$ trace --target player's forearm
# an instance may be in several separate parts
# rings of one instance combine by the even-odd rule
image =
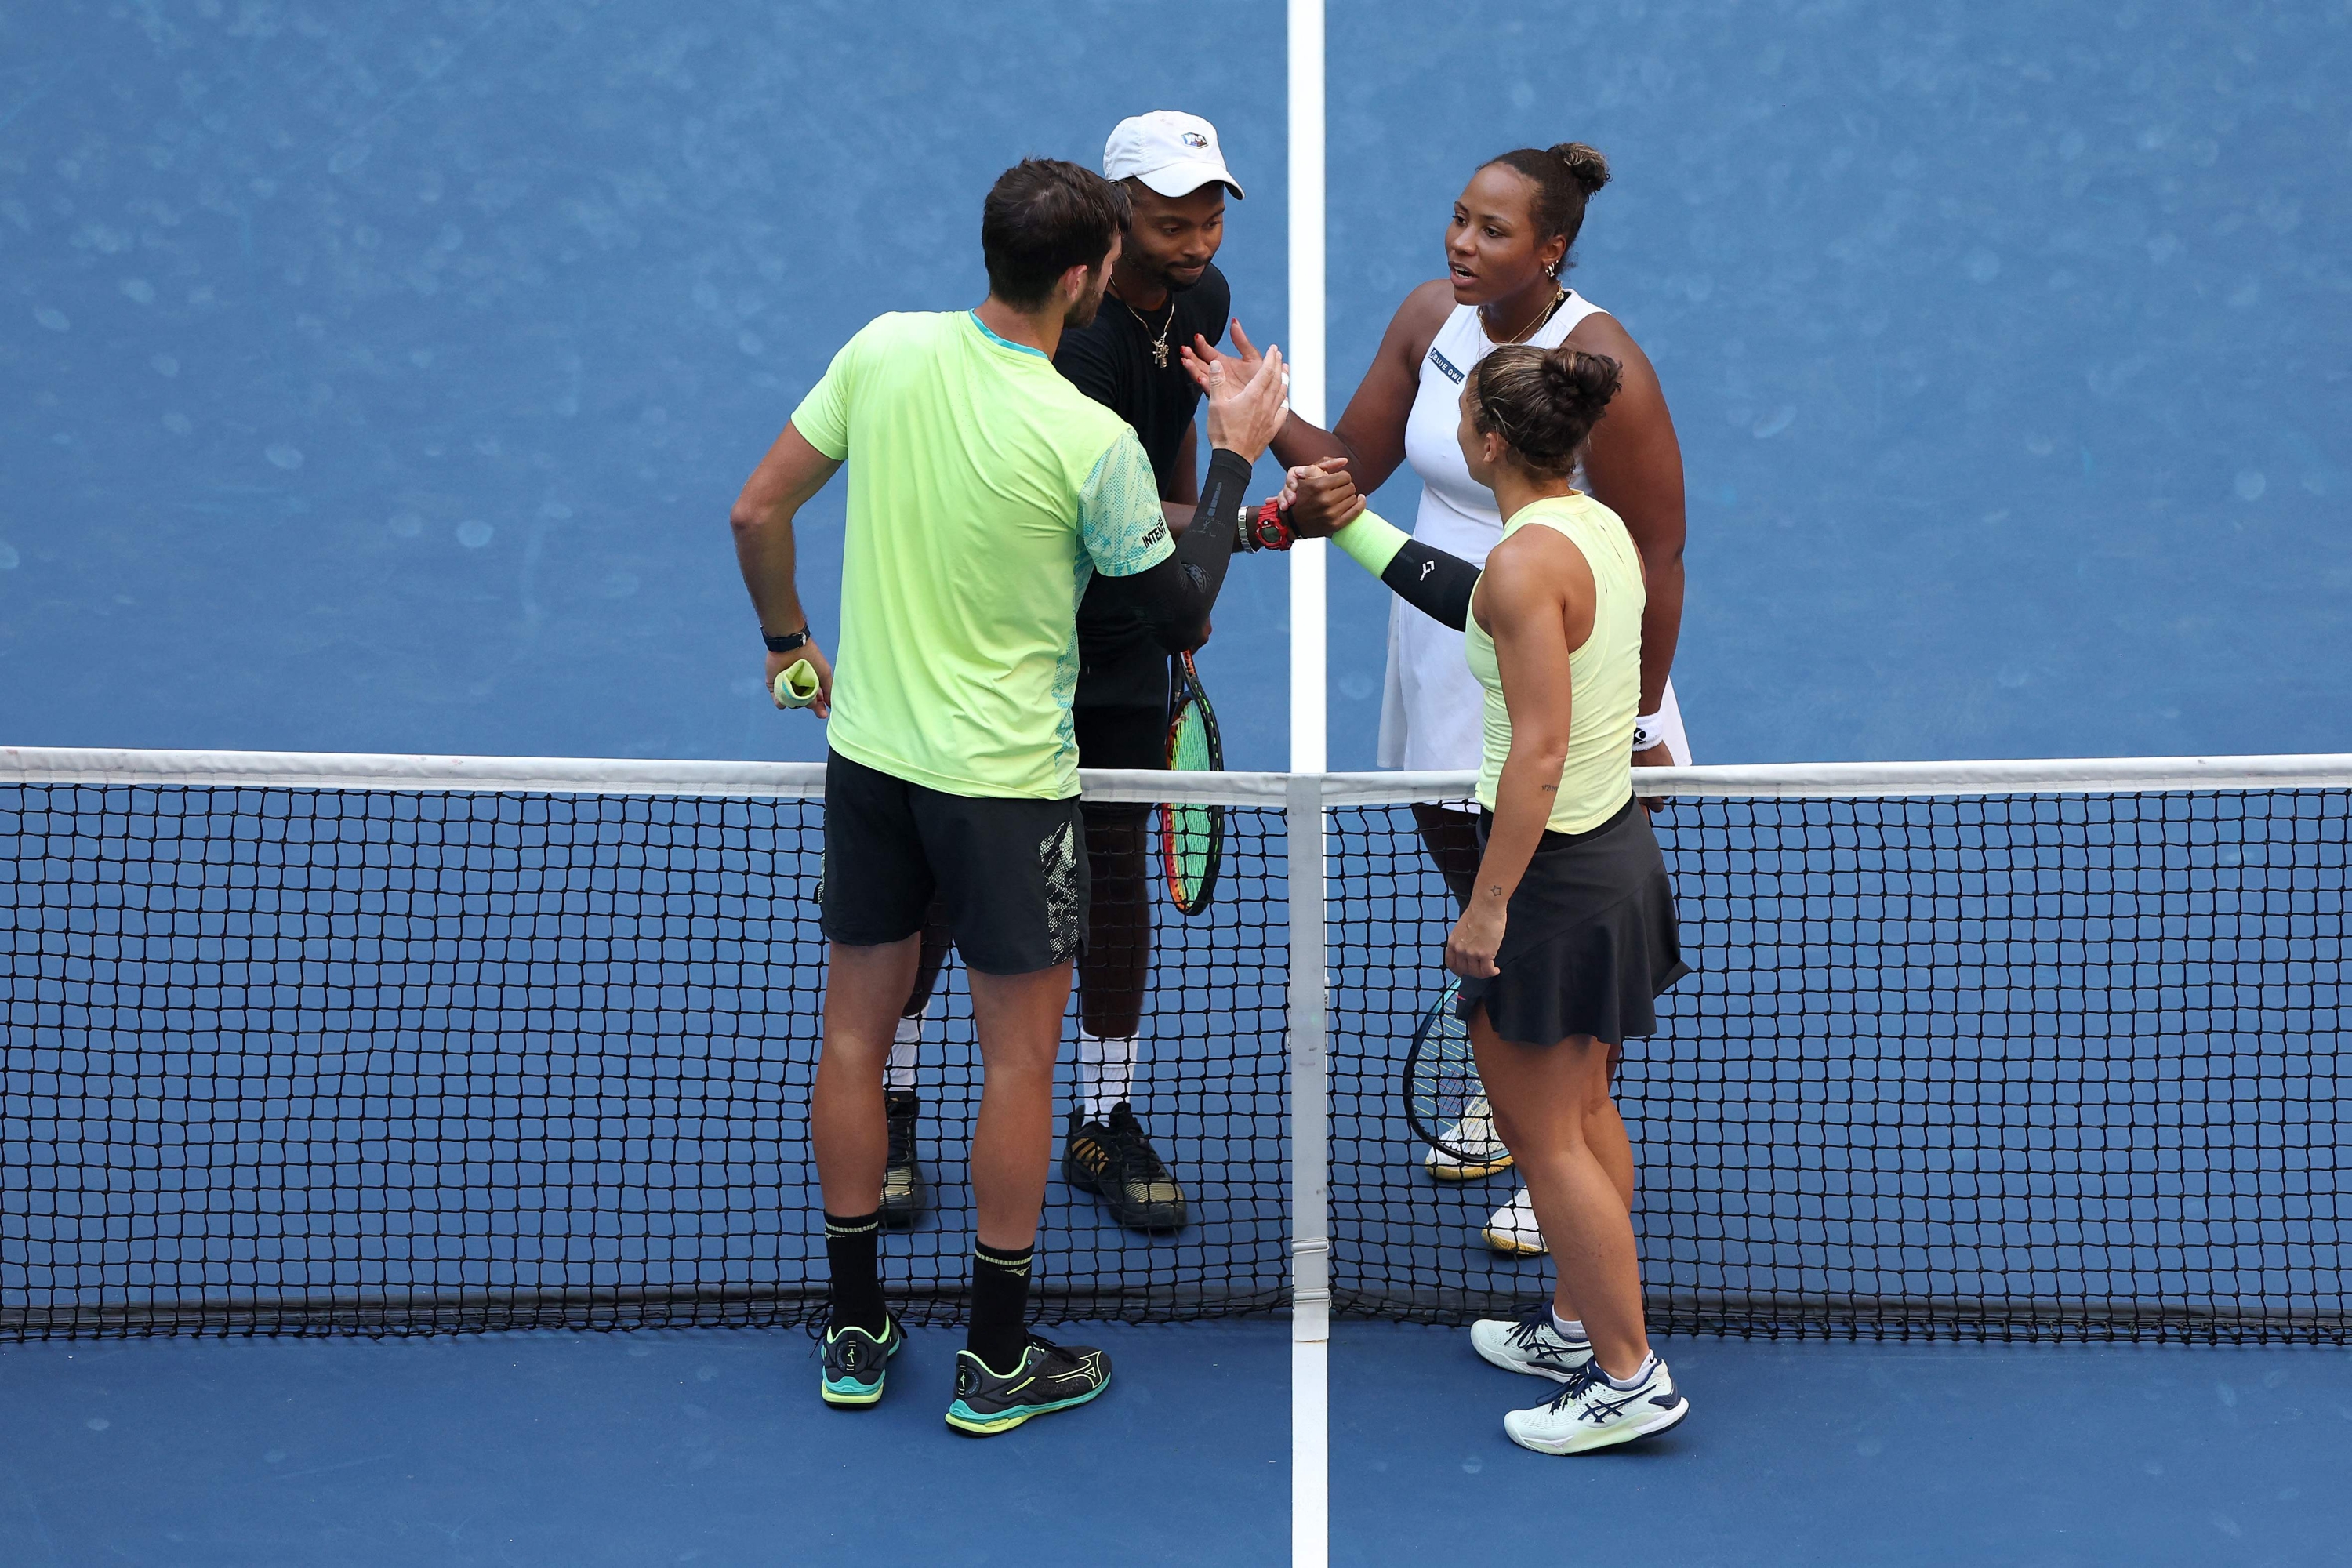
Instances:
[[[1201,499],[1171,554],[1154,566],[1129,576],[1100,579],[1096,592],[1108,600],[1123,603],[1139,614],[1162,647],[1172,652],[1195,648],[1205,639],[1210,616],[1233,555],[1239,516],[1250,475],[1250,465],[1234,451],[1220,449],[1213,453]]]
[[[740,507],[730,520],[740,570],[762,628],[768,635],[787,635],[809,625],[796,590],[796,552],[791,510],[777,510],[763,516]]]
[[[1337,435],[1307,422],[1293,412],[1275,437],[1270,449],[1285,468],[1305,467],[1328,458],[1348,458],[1352,467],[1356,454]]]
[[[1205,639],[1212,611],[1235,549],[1239,518],[1246,499],[1251,466],[1236,453],[1221,447],[1212,453],[1208,473],[1188,526],[1177,542],[1173,559],[1182,587],[1166,614],[1154,620],[1160,644],[1171,652],[1190,650]]]
[[[810,443],[790,422],[746,481],[730,513],[740,573],[765,631],[785,636],[808,625],[796,591],[793,523],[798,509],[814,497],[840,468],[844,459],[827,457]]]
[[[1451,628],[1460,630],[1466,625],[1471,597],[1478,577],[1478,569],[1465,561],[1412,538],[1367,509],[1331,535],[1341,550],[1411,605]]]
[[[1162,500],[1161,510],[1171,538],[1181,542],[1198,514],[1198,508],[1192,504],[1182,504],[1171,500]],[[1232,548],[1235,552],[1249,548],[1243,531],[1237,526],[1234,531]]]
[[[1474,891],[1474,902],[1505,908],[1521,880],[1549,824],[1565,762],[1565,742],[1517,737],[1499,775],[1493,819]]]
[[[1646,716],[1659,711],[1677,647],[1685,595],[1685,574],[1680,548],[1656,561],[1645,560],[1646,598],[1641,629],[1641,713]]]

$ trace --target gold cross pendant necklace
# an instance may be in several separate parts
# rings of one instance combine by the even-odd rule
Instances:
[[[1171,294],[1168,303],[1168,316],[1150,345],[1155,366],[1163,370],[1169,366],[1169,334],[1171,329],[1175,301]],[[1149,336],[1152,331],[1147,320],[1122,298],[1121,303]]]

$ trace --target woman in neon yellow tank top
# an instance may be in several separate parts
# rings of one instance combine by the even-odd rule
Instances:
[[[1497,1129],[1524,1175],[1559,1275],[1555,1302],[1525,1321],[1477,1323],[1473,1346],[1491,1363],[1566,1384],[1547,1404],[1506,1415],[1506,1432],[1524,1447],[1565,1454],[1620,1444],[1676,1425],[1689,1406],[1647,1344],[1630,1209],[1634,1176],[1630,1143],[1609,1096],[1612,1061],[1624,1040],[1654,1029],[1654,998],[1685,973],[1662,855],[1631,789],[1632,750],[1639,697],[1643,581],[1640,558],[1620,519],[1570,482],[1578,452],[1619,384],[1615,361],[1567,347],[1496,349],[1465,379],[1458,438],[1472,475],[1493,490],[1506,525],[1483,570],[1414,540],[1364,510],[1339,464],[1300,473],[1298,517],[1349,518],[1333,535],[1345,552],[1422,610],[1465,632],[1466,657],[1485,692],[1479,868],[1472,899],[1445,948]]]

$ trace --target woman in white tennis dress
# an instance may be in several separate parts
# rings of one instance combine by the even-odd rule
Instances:
[[[1444,240],[1449,276],[1416,287],[1396,311],[1375,359],[1332,432],[1292,416],[1272,449],[1290,468],[1343,457],[1360,493],[1369,495],[1407,462],[1424,487],[1412,537],[1477,566],[1504,530],[1492,491],[1472,479],[1455,438],[1458,400],[1467,372],[1497,345],[1522,342],[1546,350],[1565,343],[1610,357],[1622,367],[1622,386],[1589,441],[1577,485],[1621,517],[1642,559],[1648,594],[1642,630],[1642,691],[1633,761],[1639,765],[1686,764],[1691,759],[1669,676],[1683,605],[1684,492],[1678,443],[1654,368],[1621,323],[1561,282],[1590,197],[1608,182],[1606,159],[1581,142],[1507,153],[1479,167],[1455,203]],[[1381,765],[1417,771],[1474,772],[1480,764],[1483,694],[1465,656],[1462,637],[1401,601],[1391,606],[1378,758]],[[1422,803],[1412,807],[1425,846],[1458,902],[1465,905],[1479,854],[1472,815]],[[1490,1148],[1489,1159],[1466,1163],[1432,1152],[1425,1162],[1433,1176],[1452,1181],[1484,1176],[1508,1166],[1509,1156],[1474,1106],[1472,1121],[1449,1140],[1457,1149]],[[1540,1254],[1546,1247],[1524,1190],[1492,1215],[1484,1237],[1499,1250]],[[1622,1125],[1592,1131],[1595,1144],[1626,1149],[1622,1167],[1630,1184],[1632,1157]],[[1186,357],[1201,375],[1214,348],[1198,340]],[[1237,321],[1233,333],[1245,358],[1254,353]]]

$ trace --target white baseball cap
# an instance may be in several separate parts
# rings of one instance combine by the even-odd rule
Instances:
[[[1209,183],[1221,183],[1238,199],[1245,195],[1224,163],[1213,126],[1203,118],[1178,111],[1156,110],[1122,120],[1110,133],[1105,147],[1103,174],[1113,181],[1135,177],[1154,191],[1171,198],[1189,195]]]

